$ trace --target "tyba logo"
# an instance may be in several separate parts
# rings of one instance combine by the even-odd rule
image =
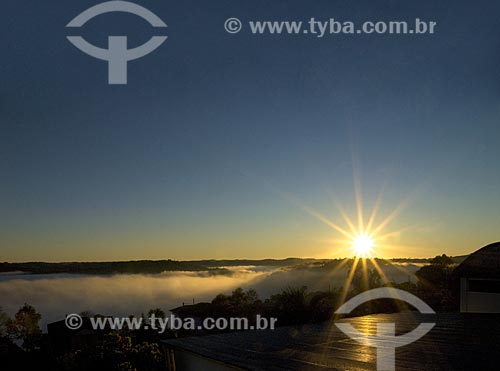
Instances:
[[[377,348],[377,370],[382,371],[395,371],[395,349],[412,343],[416,341],[428,333],[435,325],[435,323],[422,323],[412,331],[400,336],[396,336],[396,328],[395,323],[377,323],[377,335],[371,335],[359,332],[350,323],[335,322],[337,327],[348,336],[357,341],[363,345]],[[340,307],[336,312],[338,314],[347,314],[360,305],[366,302],[378,299],[386,299],[388,298],[401,300],[408,303],[424,314],[436,314],[427,304],[417,297],[405,291],[393,288],[378,288],[363,293],[354,297]]]
[[[158,48],[167,38],[166,36],[153,36],[149,41],[142,45],[132,49],[128,49],[126,36],[108,36],[108,49],[103,49],[89,43],[82,36],[68,36],[67,39],[76,47],[85,53],[95,58],[108,61],[108,84],[127,84],[127,70],[128,62],[134,60],[144,57]],[[161,19],[149,10],[131,2],[114,0],[96,5],[84,11],[71,21],[66,27],[79,28],[95,17],[102,14],[114,12],[121,12],[130,13],[140,17],[147,21],[152,27],[164,28],[168,26]]]

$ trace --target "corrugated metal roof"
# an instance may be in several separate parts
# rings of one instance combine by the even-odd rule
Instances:
[[[285,327],[264,331],[244,331],[218,335],[185,338],[165,341],[167,348],[182,349],[247,370],[262,370],[271,371],[298,370],[305,371],[336,370],[363,371],[376,369],[376,348],[362,346],[342,333],[332,322],[294,327]],[[412,330],[422,322],[436,322],[434,329],[415,343],[396,349],[397,370],[433,371],[442,370],[482,370],[499,370],[497,355],[500,355],[500,315],[441,313],[434,315],[422,315],[411,311],[406,313],[373,315],[341,320],[351,323],[361,331],[374,334],[378,322],[395,322],[398,335]]]

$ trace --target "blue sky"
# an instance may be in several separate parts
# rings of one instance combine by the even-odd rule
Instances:
[[[489,1],[420,2],[380,1],[211,1],[137,1],[166,21],[168,41],[154,53],[129,64],[128,86],[107,86],[107,64],[82,54],[67,41],[67,22],[98,1],[51,1],[5,0],[3,4],[0,37],[2,47],[0,97],[0,260],[114,260],[150,258],[253,258],[297,256],[333,257],[346,255],[336,232],[289,200],[295,198],[339,224],[343,223],[333,200],[340,202],[353,219],[356,211],[352,166],[356,162],[367,214],[380,191],[384,190],[379,222],[404,200],[412,200],[386,230],[395,231],[394,250],[378,251],[381,256],[425,256],[467,253],[497,239],[500,220],[499,117],[500,5]],[[435,35],[331,35],[320,39],[304,35],[251,35],[248,31],[230,36],[222,26],[229,16],[249,20],[300,20],[332,18],[349,21],[426,19],[438,22]],[[105,47],[108,35],[128,35],[130,45],[140,45],[158,32],[136,16],[110,13],[90,21],[80,32],[90,42]]]

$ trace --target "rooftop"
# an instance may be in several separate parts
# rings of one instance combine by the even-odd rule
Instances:
[[[500,278],[500,241],[486,246],[473,253],[458,266],[455,271],[454,274],[461,277],[472,278]]]
[[[246,331],[200,337],[184,338],[164,341],[167,347],[174,349],[181,349],[246,370],[287,371],[311,371],[338,370],[363,371],[376,369],[376,348],[362,346],[342,333],[332,322],[294,327],[282,327],[272,331]],[[377,322],[396,322],[397,335],[410,331],[423,322],[435,322],[436,326],[426,335],[416,342],[396,350],[396,362],[398,370],[451,370],[455,371],[468,370],[498,370],[497,356],[500,352],[500,315],[441,313],[434,315],[423,315],[413,312],[373,315],[341,320],[349,322],[361,331],[375,333]]]

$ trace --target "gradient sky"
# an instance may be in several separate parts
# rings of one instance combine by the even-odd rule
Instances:
[[[347,255],[340,234],[304,210],[302,204],[339,224],[343,222],[334,201],[341,203],[350,217],[356,218],[353,168],[361,185],[365,214],[370,212],[380,191],[384,194],[377,220],[381,221],[406,200],[406,206],[387,228],[394,248],[377,251],[383,257],[425,257],[443,253],[455,255],[469,253],[490,242],[500,240],[500,3],[482,1],[263,1],[136,1],[158,14],[168,25],[166,43],[151,55],[129,64],[128,86],[107,86],[107,64],[83,54],[67,42],[65,25],[80,12],[100,1],[3,0],[0,24],[0,174],[0,261],[28,261],[231,258],[334,257]],[[229,35],[222,26],[228,16],[248,20],[307,20],[311,17],[327,20],[413,20],[419,18],[438,22],[436,34],[416,36],[334,35],[319,39],[307,35],[283,36]],[[108,35],[128,35],[130,45],[140,45],[158,32],[141,19],[125,14],[108,14],[91,20],[80,33],[93,44],[106,46]]]

